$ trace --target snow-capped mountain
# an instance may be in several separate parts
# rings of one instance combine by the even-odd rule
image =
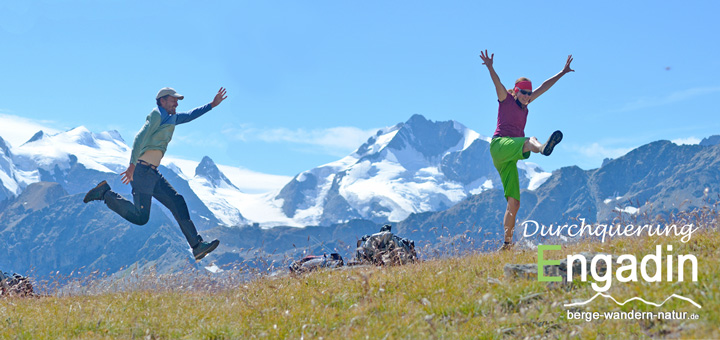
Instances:
[[[489,154],[489,140],[455,121],[432,122],[417,114],[404,123],[381,129],[353,153],[337,161],[288,177],[254,173],[246,169],[215,164],[208,156],[199,162],[166,157],[159,171],[186,200],[193,220],[203,236],[222,239],[223,245],[213,255],[219,265],[251,260],[241,249],[260,249],[269,256],[293,257],[298,240],[308,240],[307,247],[322,251],[350,246],[359,236],[376,231],[379,223],[394,221],[399,233],[410,233],[419,246],[438,244],[436,228],[444,225],[449,236],[475,232],[478,249],[488,249],[491,240],[501,240],[505,200]],[[133,264],[157,265],[167,271],[185,268],[191,255],[172,216],[164,209],[153,208],[148,225],[135,227],[101,204],[82,204],[83,193],[100,181],[107,179],[113,189],[128,198],[131,187],[120,183],[119,173],[127,167],[130,149],[117,132],[93,133],[82,127],[59,133],[39,132],[16,148],[0,137],[0,267],[19,270],[69,273],[80,268],[115,271]],[[719,139],[715,135],[698,145],[679,146],[667,141],[652,142],[614,160],[607,160],[599,169],[583,170],[575,166],[558,169],[551,176],[530,162],[519,162],[523,202],[519,216],[546,224],[560,223],[581,217],[600,222],[612,220],[617,214],[654,216],[714,203],[720,180],[718,169]],[[297,227],[315,225],[308,228],[265,228],[280,225]],[[276,190],[259,190],[271,182]]]
[[[94,133],[81,126],[67,131],[51,134],[39,131],[19,146],[14,147],[0,137],[0,202],[19,195],[30,184],[43,181],[60,183],[69,194],[83,193],[102,180],[108,180],[113,189],[126,197],[130,197],[130,186],[119,183],[119,174],[127,168],[131,149],[117,131]],[[267,194],[247,193],[240,189],[247,187],[251,191],[257,191],[256,185],[262,187],[273,186],[279,188],[288,181],[290,177],[260,174],[240,168],[221,166],[231,173],[240,186],[235,185],[208,156],[200,162],[167,157],[159,170],[186,199],[192,216],[199,228],[210,228],[220,224],[229,226],[247,223],[240,210],[252,210],[265,222],[269,220],[279,224],[297,225],[292,221],[283,217],[276,220],[267,216],[281,215],[271,206],[266,209]]]
[[[380,130],[353,153],[337,161],[298,174],[276,192],[256,193],[243,192],[207,157],[199,164],[186,161],[168,160],[169,167],[184,175],[191,187],[220,220],[229,225],[237,225],[242,221],[259,223],[265,227],[284,225],[288,226],[327,225],[360,218],[381,222],[402,220],[412,213],[443,210],[472,195],[494,187],[502,187],[489,155],[489,139],[455,121],[432,122],[416,114],[406,122]],[[541,185],[550,175],[531,162],[519,162],[522,186],[532,190]]]
[[[10,197],[17,196],[21,190],[17,176],[18,171],[15,166],[12,160],[12,155],[10,147],[6,141],[0,137],[0,181],[3,185],[0,188],[0,202]]]
[[[128,147],[117,131],[112,131],[95,134],[83,127],[79,127],[68,131],[52,135],[39,131],[25,143],[17,147],[12,147],[6,142],[0,138],[0,148],[3,152],[0,156],[0,180],[2,184],[0,191],[0,200],[18,196],[29,184],[43,180],[43,177],[53,176],[69,169],[75,164],[80,163],[86,168],[102,172],[118,172],[126,167],[130,151]]]
[[[50,136],[40,131],[24,144],[12,150],[14,162],[18,169],[26,171],[33,171],[39,168],[48,171],[54,170],[56,166],[60,169],[67,169],[73,161],[82,164],[87,168],[103,172],[111,172],[118,173],[126,169],[131,150],[117,131],[108,131],[100,133],[93,133],[83,126]]]
[[[3,142],[0,160],[0,179],[2,186],[0,201],[8,198],[17,197],[30,184],[42,181],[59,183],[70,194],[84,193],[102,180],[108,180],[114,190],[127,197],[130,197],[130,186],[121,183],[119,174],[127,168],[131,150],[117,131],[108,131],[94,134],[82,126],[63,132],[50,135],[40,130],[26,142],[15,148]],[[184,179],[170,169],[161,166],[160,171],[187,201],[193,217],[199,229],[204,229],[214,227],[221,223],[215,215],[192,190]],[[163,208],[167,215],[172,216]]]
[[[406,122],[382,129],[351,154],[337,161],[300,173],[293,178],[253,173],[242,169],[216,165],[208,156],[197,162],[166,157],[160,170],[186,199],[192,215],[208,228],[216,224],[231,226],[256,222],[265,227],[281,225],[293,226],[326,225],[360,218],[380,222],[404,220],[411,213],[438,211],[449,208],[467,197],[502,185],[489,155],[489,139],[455,121],[433,122],[415,114]],[[0,139],[0,200],[18,196],[29,184],[41,181],[58,182],[70,194],[82,193],[102,179],[113,179],[111,186],[122,194],[129,194],[129,186],[119,184],[118,175],[126,169],[131,150],[117,131],[92,133],[83,126],[51,135],[40,131],[24,144],[13,148]],[[522,188],[535,189],[551,175],[530,162],[519,162]],[[242,189],[257,179],[281,184],[277,190],[267,192],[248,192]]]
[[[206,156],[201,163],[192,161],[173,158],[167,158],[163,161],[167,163],[169,168],[186,180],[190,187],[203,201],[218,219],[228,226],[252,222],[262,223],[263,227],[280,225],[291,226],[304,226],[285,216],[272,198],[278,193],[276,191],[259,190],[258,183],[260,188],[275,187],[279,188],[289,181],[290,177],[257,173],[246,169],[215,164],[210,158]]]
[[[209,157],[205,156],[195,169],[195,176],[189,179],[189,184],[192,189],[203,201],[206,205],[220,221],[227,225],[240,225],[247,222],[238,209],[227,200],[232,201],[231,197],[242,193],[219,169],[213,161]]]
[[[432,122],[419,115],[413,115],[408,121],[379,131],[352,154],[340,160],[297,174],[274,198],[274,204],[281,207],[284,215],[302,225],[325,225],[344,222],[357,217],[378,222],[403,220],[411,213],[445,210],[470,195],[495,187],[502,187],[489,155],[489,139],[455,121]],[[525,188],[536,188],[550,176],[532,163],[521,162],[521,185]]]

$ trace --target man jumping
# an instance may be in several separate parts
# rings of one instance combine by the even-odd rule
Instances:
[[[570,67],[572,60],[572,55],[568,56],[566,63],[562,71],[544,82],[533,92],[531,81],[524,77],[517,80],[512,90],[507,90],[503,85],[493,67],[494,54],[489,55],[486,50],[479,55],[488,69],[496,90],[499,103],[497,126],[490,145],[490,151],[493,163],[499,173],[502,182],[507,203],[507,207],[504,217],[504,243],[499,250],[507,250],[512,248],[512,242],[517,213],[520,206],[520,197],[519,178],[516,161],[529,158],[530,152],[539,153],[549,156],[557,144],[562,140],[563,136],[560,131],[554,131],[545,144],[540,144],[536,137],[526,138],[524,133],[528,112],[527,105],[548,90],[565,74],[574,71]]]
[[[129,166],[122,174],[121,180],[125,184],[130,183],[132,187],[133,203],[111,190],[107,182],[103,181],[88,192],[84,198],[84,203],[101,199],[112,210],[133,224],[144,225],[149,221],[151,202],[153,196],[171,211],[193,251],[196,260],[202,259],[219,245],[219,241],[205,242],[197,232],[196,228],[191,220],[185,200],[168,182],[159,172],[158,168],[173,134],[176,125],[190,122],[214,108],[227,98],[225,89],[221,87],[212,102],[187,113],[176,113],[178,101],[185,98],[173,89],[168,87],[160,90],[156,96],[157,107],[147,116],[145,124],[135,137]]]

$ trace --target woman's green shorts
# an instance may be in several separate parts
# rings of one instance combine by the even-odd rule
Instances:
[[[530,152],[522,152],[526,137],[497,137],[492,139],[490,146],[490,151],[494,165],[499,173],[504,190],[505,197],[511,197],[520,200],[520,194],[519,177],[517,167],[517,161],[529,158]]]

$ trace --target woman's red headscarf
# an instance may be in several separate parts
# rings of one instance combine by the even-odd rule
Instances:
[[[516,92],[520,90],[520,89],[530,91],[532,91],[532,83],[528,80],[526,81],[521,81],[515,84],[515,86],[514,91]]]

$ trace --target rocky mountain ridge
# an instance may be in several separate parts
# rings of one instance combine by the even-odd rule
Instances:
[[[159,170],[188,201],[192,217],[206,238],[220,237],[223,245],[207,259],[219,266],[242,262],[263,266],[273,262],[276,267],[302,253],[340,252],[352,257],[356,240],[363,235],[376,232],[387,219],[373,219],[371,212],[390,213],[392,209],[387,200],[377,199],[360,208],[346,197],[359,196],[351,184],[375,178],[412,180],[404,184],[445,177],[458,183],[442,193],[461,192],[465,194],[454,203],[449,198],[417,202],[437,202],[433,209],[420,209],[395,223],[394,230],[401,236],[416,240],[421,256],[456,249],[492,250],[501,238],[505,200],[499,187],[477,185],[492,180],[493,169],[479,163],[486,153],[487,141],[471,136],[452,122],[433,122],[414,116],[409,122],[380,131],[349,158],[299,174],[279,194],[288,205],[282,209],[289,214],[306,211],[312,202],[322,209],[322,223],[304,228],[286,227],[265,228],[251,223],[234,227],[222,226],[214,211],[204,204],[210,199],[196,195],[198,180],[202,180],[205,188],[214,188],[208,195],[237,190],[208,157],[199,164],[192,179],[163,165]],[[92,134],[82,129],[73,129],[67,135],[50,136],[43,133],[15,150],[1,142],[0,164],[5,198],[0,205],[0,269],[44,276],[51,272],[68,274],[78,270],[114,273],[127,266],[156,267],[161,271],[174,271],[193,266],[189,250],[174,220],[161,208],[153,208],[149,224],[142,226],[131,225],[98,202],[83,205],[82,197],[87,188],[106,178],[114,189],[129,197],[129,186],[121,184],[116,174],[98,170],[118,167],[113,159],[124,160],[119,136],[111,133]],[[619,217],[630,219],[643,214],[655,218],[713,203],[720,191],[720,147],[709,138],[703,145],[677,145],[668,141],[658,141],[640,147],[619,158],[606,161],[599,169],[583,170],[577,167],[565,167],[555,171],[533,190],[522,189],[519,221],[531,219],[543,224],[565,224],[583,217],[589,223],[608,223]],[[118,153],[94,159],[90,156],[103,150],[103,144],[117,147]],[[435,130],[434,143],[418,142],[417,135]],[[62,147],[76,144],[78,156]],[[44,151],[45,158],[31,152],[33,148]],[[467,185],[480,190],[467,192]],[[227,204],[215,199],[212,204]]]

